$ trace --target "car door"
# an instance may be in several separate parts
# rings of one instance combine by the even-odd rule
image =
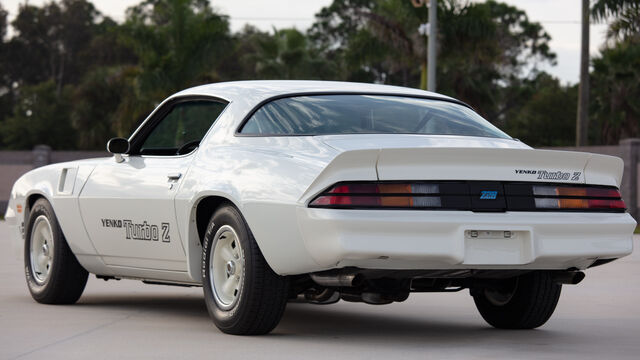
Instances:
[[[107,265],[160,270],[187,271],[186,256],[177,226],[174,202],[175,195],[183,180],[196,153],[198,144],[226,106],[223,102],[204,100],[182,100],[164,104],[136,133],[130,141],[130,150],[120,163],[116,157],[96,166],[85,185],[79,197],[80,208],[87,232],[97,251]]]

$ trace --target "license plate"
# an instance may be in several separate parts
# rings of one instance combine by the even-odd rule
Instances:
[[[515,232],[507,230],[466,230],[465,233],[465,238],[474,239],[474,238],[483,239],[510,239],[515,237]]]

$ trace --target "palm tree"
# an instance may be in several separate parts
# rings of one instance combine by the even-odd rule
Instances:
[[[210,7],[207,0],[146,0],[136,6],[128,9],[122,37],[125,44],[132,48],[138,59],[138,65],[133,69],[129,68],[122,72],[126,84],[123,91],[126,93],[116,112],[116,120],[114,126],[119,136],[127,133],[162,100],[169,95],[181,89],[203,83],[215,81],[219,76],[213,71],[220,64],[231,47],[228,20],[226,16],[216,14]]]
[[[612,41],[623,41],[625,40],[640,41],[640,3],[636,0],[596,0],[591,11],[596,21],[605,21],[607,18],[614,17],[614,20],[610,24],[607,33],[607,38]]]
[[[636,0],[597,0],[591,10],[594,17],[597,21],[611,20],[607,34],[608,42],[601,50],[601,55],[593,60],[593,72],[591,76],[593,80],[594,109],[594,119],[600,123],[601,142],[608,144],[614,144],[623,138],[640,136],[640,106],[637,100],[640,96],[640,3]]]

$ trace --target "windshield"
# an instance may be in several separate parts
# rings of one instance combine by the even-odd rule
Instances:
[[[279,136],[349,134],[408,134],[453,135],[505,138],[510,137],[469,108],[459,104],[441,100],[396,96],[362,95],[315,95],[282,98],[267,103],[257,110],[240,130],[240,134],[268,136]]]

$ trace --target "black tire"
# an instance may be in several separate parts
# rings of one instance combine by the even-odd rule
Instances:
[[[66,241],[50,203],[46,199],[42,198],[36,201],[29,213],[26,229],[24,252],[25,274],[28,287],[33,299],[40,303],[49,304],[73,304],[81,297],[87,281],[88,273],[78,262],[75,256],[71,251]],[[31,250],[32,238],[36,221],[43,222],[42,217],[46,218],[51,232],[51,240],[53,249],[51,253],[50,265],[46,278],[38,279],[42,274],[35,275],[31,259]]]
[[[269,267],[246,223],[237,209],[229,205],[224,205],[214,213],[209,222],[203,241],[202,271],[204,295],[208,311],[216,326],[224,333],[238,335],[258,335],[268,333],[276,327],[284,313],[288,296],[288,279],[278,275]],[[234,235],[240,243],[240,250],[244,257],[241,283],[235,299],[225,307],[222,303],[221,297],[214,294],[213,275],[209,265],[218,241],[225,241],[226,237],[219,240],[215,236],[223,236],[229,227],[235,231]],[[229,269],[235,269],[236,264],[232,267],[225,267],[227,279],[229,277]]]
[[[503,289],[497,289],[498,295],[496,297],[496,289],[485,288],[475,289],[472,293],[476,306],[484,320],[495,328],[508,329],[532,329],[543,325],[552,315],[558,302],[561,291],[561,285],[553,281],[549,273],[545,271],[535,271],[510,280],[505,280],[501,285]]]

